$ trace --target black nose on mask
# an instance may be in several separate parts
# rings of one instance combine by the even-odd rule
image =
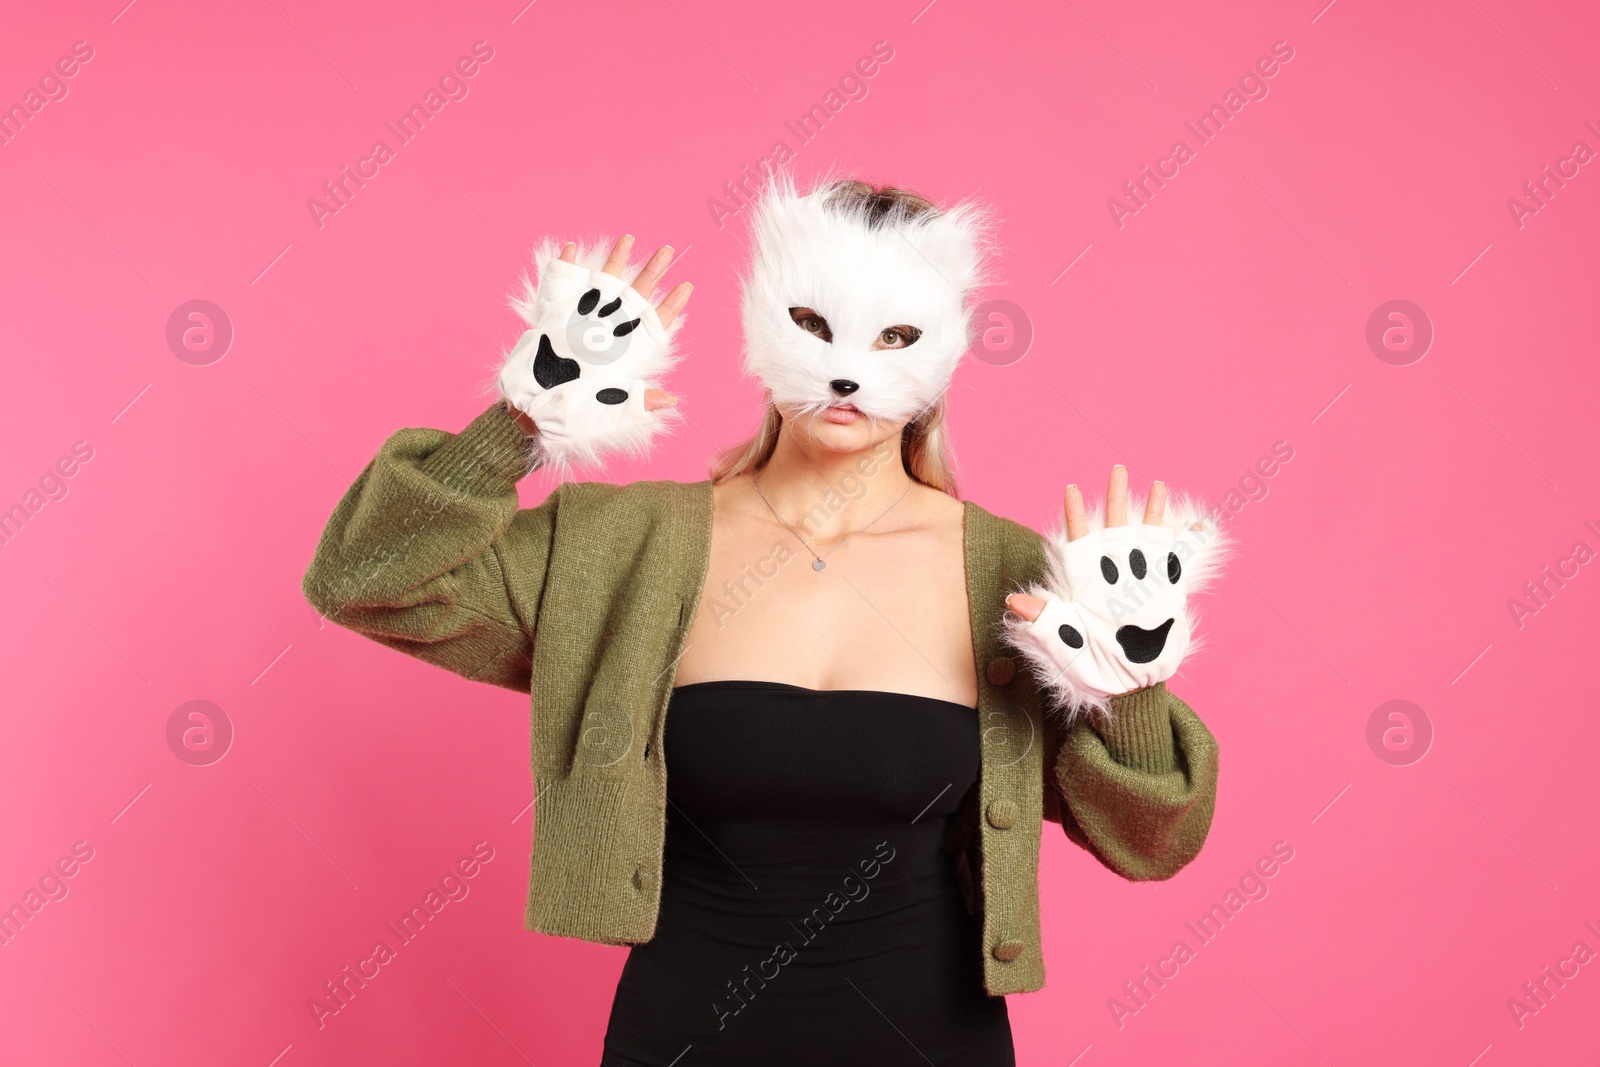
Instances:
[[[834,392],[841,396],[847,396],[852,394],[859,389],[859,384],[853,381],[844,379],[835,379],[830,382],[830,386]]]

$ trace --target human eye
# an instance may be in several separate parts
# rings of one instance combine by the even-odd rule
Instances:
[[[896,325],[883,330],[879,335],[877,347],[885,349],[896,349],[908,347],[916,342],[922,333],[919,329],[905,325]]]
[[[827,342],[831,342],[832,338],[831,329],[826,319],[818,314],[812,309],[804,307],[789,308],[792,321],[803,330]]]

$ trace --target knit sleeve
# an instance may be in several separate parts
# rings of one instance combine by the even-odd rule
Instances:
[[[1217,792],[1218,750],[1215,738],[1187,704],[1160,683],[1112,699],[1110,720],[1081,716],[1066,733],[1054,764],[1055,781],[1063,801],[1062,824],[1068,835],[1089,849],[1109,867],[1130,880],[1169,879],[1198,854],[1209,831]]]
[[[528,602],[542,587],[560,491],[535,508],[519,510],[516,484],[537,465],[532,441],[498,400],[456,435],[433,429],[407,428],[392,434],[336,506],[303,579],[303,594],[326,618],[376,641],[469,678],[529,692],[535,605]]]

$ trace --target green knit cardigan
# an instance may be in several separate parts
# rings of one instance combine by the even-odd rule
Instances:
[[[411,427],[394,433],[337,504],[304,577],[304,594],[327,618],[384,644],[467,677],[531,694],[535,817],[525,928],[610,944],[639,943],[653,937],[659,907],[667,790],[663,737],[666,707],[708,566],[712,517],[711,483],[561,484],[536,508],[520,509],[515,486],[537,463],[530,440],[498,401],[459,434]],[[1216,790],[1217,744],[1193,710],[1160,684],[1113,699],[1110,721],[1080,717],[1070,727],[1042,701],[1036,682],[1004,645],[998,625],[1006,596],[1037,577],[1045,564],[1039,534],[967,502],[964,520],[965,563],[982,727],[981,779],[957,825],[971,908],[981,913],[985,987],[991,995],[1033,991],[1043,986],[1037,871],[1042,824],[1049,821],[1126,879],[1168,879],[1198,853],[1210,827]]]

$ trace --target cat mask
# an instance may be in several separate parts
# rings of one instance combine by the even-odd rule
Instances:
[[[941,399],[969,342],[971,293],[981,284],[989,220],[981,206],[967,201],[949,210],[909,214],[903,206],[844,196],[831,181],[800,195],[788,176],[774,178],[756,206],[752,226],[752,260],[744,282],[742,310],[745,372],[761,381],[776,404],[807,416],[847,402],[870,418],[900,423],[914,419]],[[907,325],[919,334],[903,348],[873,349],[884,330]],[[808,308],[827,323],[830,340],[797,324],[790,314],[793,308]]]

